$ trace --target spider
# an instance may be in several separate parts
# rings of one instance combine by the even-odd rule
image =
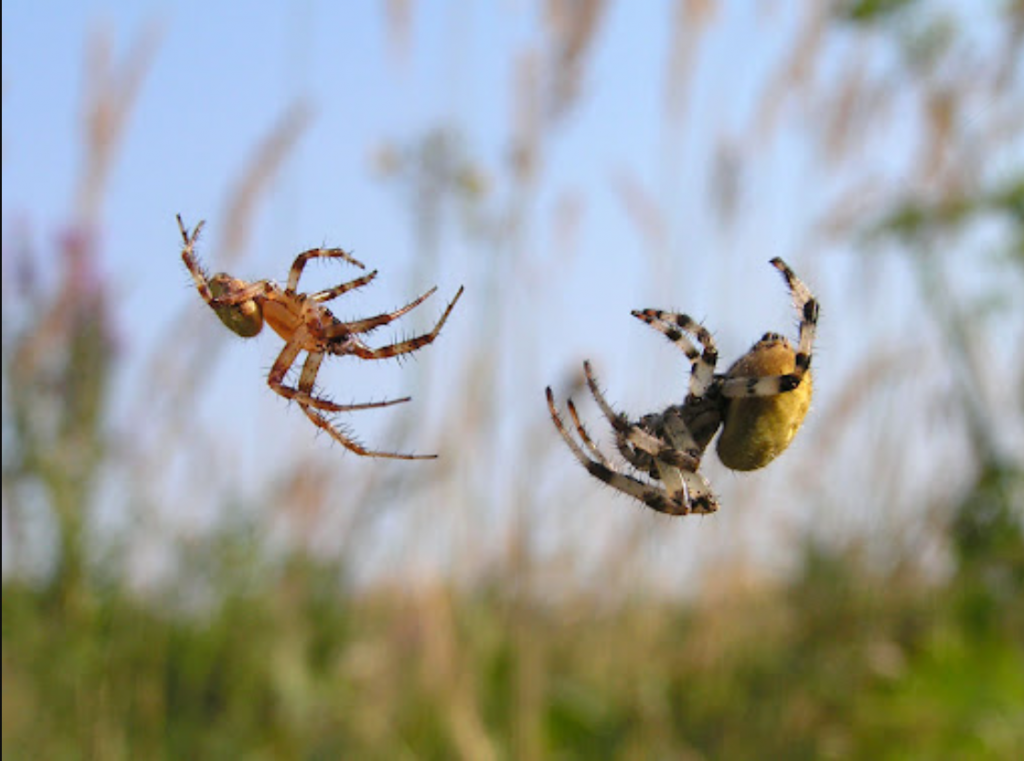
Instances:
[[[285,288],[267,279],[250,283],[221,272],[207,277],[193,250],[204,221],[189,233],[179,214],[177,220],[184,243],[182,258],[192,276],[199,294],[228,328],[243,338],[255,337],[267,323],[286,343],[269,373],[268,384],[278,394],[297,403],[309,419],[347,449],[363,456],[410,460],[434,458],[438,455],[417,455],[369,450],[331,423],[326,414],[385,407],[410,401],[411,397],[352,404],[336,404],[316,394],[313,386],[325,355],[353,355],[367,360],[384,359],[410,353],[434,341],[465,289],[460,288],[433,329],[428,333],[377,348],[368,347],[359,337],[402,316],[420,304],[436,291],[436,286],[405,306],[394,311],[350,322],[342,322],[323,304],[371,282],[377,275],[376,270],[355,279],[315,293],[307,294],[297,292],[298,282],[307,261],[316,258],[339,259],[364,270],[364,265],[342,249],[311,248],[295,257]],[[285,376],[304,350],[306,354],[297,385],[286,385]]]
[[[650,309],[632,311],[632,315],[664,335],[685,353],[691,365],[689,391],[682,405],[672,405],[660,413],[647,414],[634,423],[612,409],[599,388],[589,361],[583,363],[587,384],[598,405],[615,432],[617,449],[642,478],[619,469],[599,450],[583,426],[571,398],[567,406],[582,446],[573,438],[559,414],[550,386],[545,391],[553,423],[579,462],[593,476],[655,510],[669,515],[706,514],[716,512],[720,506],[707,480],[699,472],[701,458],[718,429],[722,429],[716,445],[719,458],[726,467],[740,472],[763,468],[787,448],[806,416],[812,395],[811,360],[819,306],[807,287],[779,257],[769,262],[780,271],[787,283],[795,306],[801,316],[798,346],[794,349],[782,334],[768,332],[724,374],[715,374],[718,353],[709,330],[686,315]],[[694,336],[703,349],[699,352],[688,336]]]

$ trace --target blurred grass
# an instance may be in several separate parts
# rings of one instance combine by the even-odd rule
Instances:
[[[976,617],[977,582],[959,575],[940,585],[897,574],[881,578],[852,556],[837,557],[808,546],[800,573],[788,584],[697,604],[638,598],[616,609],[582,595],[556,605],[514,601],[499,588],[462,594],[441,586],[399,591],[380,588],[343,593],[337,568],[294,557],[277,574],[246,590],[230,579],[211,580],[223,596],[219,604],[192,614],[169,611],[117,588],[96,591],[73,609],[30,584],[8,581],[3,594],[3,750],[5,758],[475,758],[534,757],[557,758],[1020,758],[1024,748],[1024,592],[1019,580],[994,617]],[[1014,559],[1019,574],[1024,558],[1019,542]]]
[[[730,758],[1015,759],[1024,757],[1024,474],[1000,437],[1021,417],[1024,397],[1000,407],[988,393],[977,346],[984,316],[946,290],[942,251],[968,245],[956,235],[978,218],[1008,218],[1009,257],[994,257],[1010,284],[1019,276],[1024,232],[1019,176],[994,185],[930,187],[927,199],[883,197],[870,236],[911,255],[945,354],[957,394],[934,393],[954,423],[938,428],[947,438],[967,440],[964,489],[949,489],[938,467],[935,503],[920,504],[907,538],[865,534],[839,541],[819,525],[791,537],[789,575],[710,562],[693,597],[669,595],[630,581],[630,569],[644,564],[645,513],[598,576],[628,589],[618,596],[576,578],[579,548],[548,563],[537,550],[538,516],[564,509],[568,526],[576,500],[563,487],[542,496],[535,481],[521,477],[507,501],[492,496],[495,466],[483,443],[496,442],[502,401],[494,383],[516,360],[489,353],[451,369],[462,427],[443,432],[461,445],[425,479],[355,461],[303,461],[249,505],[230,492],[218,505],[220,522],[205,536],[172,537],[172,570],[149,586],[131,574],[162,527],[149,511],[177,457],[199,488],[217,494],[204,476],[231,471],[191,417],[173,414],[183,399],[199,396],[210,354],[208,335],[194,328],[203,313],[174,325],[195,340],[163,342],[181,350],[153,353],[140,430],[112,432],[106,419],[118,349],[92,219],[79,220],[58,245],[53,283],[33,269],[43,257],[5,242],[5,273],[18,276],[4,303],[4,518],[7,537],[3,594],[3,753],[5,758],[567,758]],[[922,392],[919,378],[900,386],[889,373],[907,371],[903,344],[867,356],[832,410],[816,411],[824,426],[805,499],[810,515],[831,515],[848,500],[896,510],[905,442],[893,431],[892,411]],[[476,531],[504,509],[513,512],[505,552],[472,578],[425,578],[410,564],[383,578],[355,580],[377,510],[427,493],[432,507],[468,517],[464,544],[476,550]],[[509,183],[516,192],[494,248],[506,254],[525,225],[519,205],[534,192],[551,126],[571,114],[602,7],[592,3],[553,11],[550,44],[558,70],[531,92],[525,75]],[[473,163],[448,132],[434,132],[393,160],[392,175],[407,183],[424,270],[436,264],[445,214],[473,216],[480,193]],[[270,134],[230,200],[223,254],[239,255],[256,205],[306,121],[297,107]],[[104,179],[141,79],[137,71],[126,87],[103,92],[88,131],[97,162],[88,175]],[[127,472],[137,523],[125,532],[124,544],[93,534],[90,523],[104,479]],[[544,437],[528,428],[508,472],[541,473],[552,436],[538,404]],[[819,43],[820,16],[812,12],[784,72],[798,80]],[[641,199],[651,241],[660,241],[664,209],[627,175],[623,194]],[[857,24],[904,13],[911,3],[855,3],[847,11]],[[496,304],[519,259],[496,256],[487,273]],[[334,551],[314,551],[326,514],[347,519]],[[299,541],[274,545],[263,514],[298,524]],[[856,461],[871,476],[866,488],[842,454],[840,436],[855,435]],[[710,18],[698,3],[677,10],[698,38]],[[930,542],[941,544],[946,565],[937,571],[915,554]],[[494,309],[486,332],[516,336],[503,309]],[[99,215],[103,183],[96,179],[79,213]],[[422,525],[413,521],[396,534],[403,547],[420,541]],[[688,56],[673,55],[672,76],[685,81]],[[52,544],[34,534],[48,519],[55,528]],[[921,130],[948,138],[945,122]],[[851,137],[831,135],[827,145],[845,146]],[[537,104],[555,98],[550,114]]]

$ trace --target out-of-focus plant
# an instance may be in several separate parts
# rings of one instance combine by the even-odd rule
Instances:
[[[17,271],[8,282],[13,286],[4,302],[3,371],[5,395],[3,470],[6,507],[13,511],[11,547],[16,557],[23,548],[24,533],[47,512],[55,525],[58,541],[50,556],[53,567],[45,571],[62,598],[80,592],[85,561],[85,506],[89,504],[106,451],[105,410],[116,346],[109,315],[109,295],[98,260],[94,232],[80,227],[65,234],[58,243],[58,256],[38,255],[34,249],[22,246],[11,255]],[[56,271],[57,283],[45,276]]]
[[[3,483],[5,507],[11,514],[12,551],[39,553],[39,547],[24,541],[30,525],[38,529],[48,512],[57,540],[44,573],[61,596],[69,601],[84,591],[88,514],[107,451],[106,405],[113,374],[116,341],[112,323],[110,286],[100,253],[103,242],[101,232],[106,185],[154,48],[152,28],[129,51],[125,64],[116,70],[110,60],[111,42],[101,35],[93,37],[85,68],[82,161],[72,223],[57,242],[57,255],[38,250],[30,241],[4,241],[6,265],[9,261],[13,277],[5,280],[3,351],[4,403],[4,440]]]
[[[927,16],[926,4],[902,2],[859,2],[847,8],[850,18],[895,38],[900,78],[913,82],[924,108],[922,148],[914,182],[877,214],[864,241],[875,244],[891,244],[909,258],[918,289],[941,336],[955,393],[948,397],[974,458],[962,464],[974,470],[965,490],[948,501],[942,521],[952,549],[966,622],[981,631],[997,627],[1024,637],[1024,473],[1020,437],[1024,435],[1024,393],[992,393],[1024,385],[1024,352],[1020,351],[1024,317],[1024,149],[1024,117],[1020,93],[1024,4],[1006,4],[996,56],[978,56],[956,32],[954,22],[942,16]],[[970,294],[951,282],[966,278],[972,271],[989,273],[979,291]],[[1004,360],[997,372],[1007,374],[992,385],[989,363],[994,355]],[[918,24],[904,25],[899,15],[918,13]],[[986,229],[999,231],[994,238],[978,234]]]

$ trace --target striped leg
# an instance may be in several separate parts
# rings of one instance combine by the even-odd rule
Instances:
[[[799,342],[796,359],[796,365],[797,371],[801,376],[810,368],[814,341],[819,312],[819,303],[807,287],[784,262],[781,258],[776,257],[769,262],[780,271],[785,279],[791,292],[793,303],[801,317],[799,332]]]
[[[608,460],[598,448],[589,435],[582,423],[572,399],[567,400],[567,406],[577,432],[587,449],[594,458],[602,464],[610,468],[611,464]],[[562,428],[560,419],[555,423],[560,429]]]
[[[617,490],[637,499],[656,511],[674,515],[686,515],[692,512],[709,513],[717,511],[718,503],[708,483],[697,471],[699,459],[679,450],[635,424],[629,422],[623,415],[615,413],[601,393],[588,361],[585,368],[588,384],[602,412],[612,423],[621,452],[634,467],[662,483],[644,480],[617,470],[597,447],[583,425],[573,402],[568,400],[568,409],[583,447],[574,439],[558,413],[550,387],[545,390],[550,415],[557,430],[578,461],[595,477]]]
[[[551,388],[547,387],[546,394],[549,410],[556,428],[576,458],[586,469],[593,476],[619,491],[640,501],[656,511],[672,515],[688,515],[691,511],[685,493],[674,496],[658,485],[647,483],[627,474],[621,473],[614,469],[602,455],[599,462],[591,459],[569,433],[560,416],[555,405]]]
[[[339,285],[310,295],[309,299],[318,303],[322,303],[332,300],[345,293],[368,284],[377,276],[378,271],[374,270],[366,275]]]
[[[429,333],[375,349],[371,349],[360,342],[348,340],[340,347],[337,353],[346,354],[353,354],[363,359],[384,359],[412,352],[434,341],[448,318],[452,310],[464,291],[464,287],[460,287],[454,298],[448,305],[439,321]],[[349,327],[355,323],[348,323]]]
[[[407,313],[424,301],[438,289],[433,287],[417,299],[394,311],[350,322],[340,323],[336,326],[337,330],[331,330],[327,331],[328,338],[340,335],[367,333],[381,326],[389,323]],[[447,309],[450,313],[451,307]],[[439,325],[436,330],[440,329]]]
[[[774,396],[797,388],[810,369],[819,311],[818,302],[807,287],[780,258],[776,257],[770,261],[783,275],[791,292],[794,305],[801,317],[799,329],[799,342],[795,352],[793,371],[787,374],[758,377],[738,377],[727,380],[722,387],[723,395],[730,398]],[[770,333],[762,337],[761,343],[774,341],[785,342],[784,338],[776,334]]]
[[[286,345],[272,367],[268,377],[268,384],[275,392],[289,400],[295,401],[305,408],[309,407],[328,412],[347,412],[385,407],[410,401],[411,397],[355,404],[338,404],[314,395],[313,390],[315,379],[324,355],[320,352],[309,352],[302,371],[298,387],[288,386],[283,380],[303,349],[303,341],[306,336],[303,329],[298,331]]]
[[[314,396],[314,385],[316,376],[324,355],[320,352],[308,353],[297,388],[291,398],[296,400],[307,417],[319,428],[325,431],[336,441],[349,450],[363,456],[409,460],[422,459],[435,459],[438,455],[414,455],[370,450],[365,448],[351,437],[345,434],[319,410],[338,411],[348,411],[386,406],[408,401],[408,398],[375,403],[369,403],[353,405],[336,405]],[[284,387],[274,389],[281,393]]]
[[[181,254],[183,261],[191,274],[203,299],[209,304],[212,298],[207,281],[207,277],[200,264],[194,252],[195,244],[206,221],[201,220],[190,233],[185,226],[179,213],[176,217],[183,240],[183,246]]]
[[[703,396],[713,381],[714,373],[718,358],[718,352],[710,332],[703,325],[684,314],[674,313],[651,309],[633,311],[631,314],[663,334],[686,354],[692,365],[689,393],[697,398]],[[695,336],[703,348],[703,353],[699,353],[686,334]]]
[[[334,258],[341,259],[361,269],[365,269],[365,265],[340,248],[329,249],[315,248],[301,253],[296,257],[290,270],[286,290],[289,294],[297,291],[298,283],[304,268],[308,261],[313,258]]]
[[[637,425],[631,422],[622,413],[616,413],[607,401],[600,389],[589,361],[585,361],[584,366],[586,379],[591,392],[603,413],[616,432],[619,450],[628,461],[640,470],[650,472],[656,459],[672,466],[688,470],[697,470],[700,461],[676,447],[649,433]],[[696,446],[691,436],[688,445]]]

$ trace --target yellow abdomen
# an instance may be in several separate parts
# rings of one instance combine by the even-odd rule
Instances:
[[[733,470],[746,471],[763,468],[788,447],[802,423],[809,409],[812,393],[812,379],[809,371],[795,389],[770,396],[739,397],[726,400],[723,427],[717,443],[718,455],[723,464]],[[795,368],[795,352],[784,339],[767,341],[763,340],[733,365],[726,375],[728,379],[777,376],[792,373]]]

